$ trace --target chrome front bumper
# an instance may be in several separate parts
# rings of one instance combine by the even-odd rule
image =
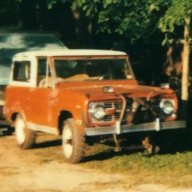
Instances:
[[[182,120],[174,121],[160,122],[158,118],[157,118],[155,122],[145,123],[141,124],[123,125],[121,127],[120,123],[118,123],[114,126],[100,127],[90,128],[86,128],[86,135],[89,136],[105,135],[110,134],[116,134],[129,133],[136,132],[155,131],[159,131],[164,130],[175,129],[186,128],[186,121]]]

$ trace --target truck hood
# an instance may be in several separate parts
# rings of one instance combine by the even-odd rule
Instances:
[[[115,81],[115,84],[113,81],[107,82],[102,81],[104,82],[94,83],[96,82],[90,82],[84,83],[86,82],[81,82],[71,83],[73,82],[62,83],[58,85],[58,89],[64,89],[68,91],[79,92],[77,93],[83,94],[92,99],[108,98],[115,97],[119,95],[126,95],[130,97],[140,97],[147,98],[154,97],[160,95],[167,95],[174,94],[174,91],[170,89],[151,86],[147,86],[139,85],[135,83],[134,82],[130,83],[126,81],[118,81],[120,82]]]

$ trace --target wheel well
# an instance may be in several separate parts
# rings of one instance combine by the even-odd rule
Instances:
[[[72,118],[72,114],[68,111],[61,111],[59,117],[58,122],[58,126],[60,134],[62,133],[63,124],[63,120],[64,121],[69,118]]]

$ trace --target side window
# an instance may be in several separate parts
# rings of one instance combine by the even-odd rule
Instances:
[[[46,73],[47,69],[47,60],[45,59],[38,59],[38,78],[40,78],[45,77],[47,72]]]
[[[38,87],[42,87],[46,88],[47,87],[51,87],[52,83],[52,78],[50,78],[51,76],[49,66],[47,64],[47,59],[43,58],[39,58],[41,59],[38,59],[38,65],[37,80],[37,85]]]
[[[31,69],[31,63],[28,61],[23,61],[19,62],[14,62],[13,80],[18,81],[29,82],[31,77],[30,71]]]

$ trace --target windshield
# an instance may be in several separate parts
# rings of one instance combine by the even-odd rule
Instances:
[[[56,76],[65,80],[73,81],[74,80],[104,80],[116,80],[133,79],[133,76],[132,71],[129,65],[128,64],[126,59],[101,59],[71,60],[67,60],[57,59],[54,61],[55,63]]]

